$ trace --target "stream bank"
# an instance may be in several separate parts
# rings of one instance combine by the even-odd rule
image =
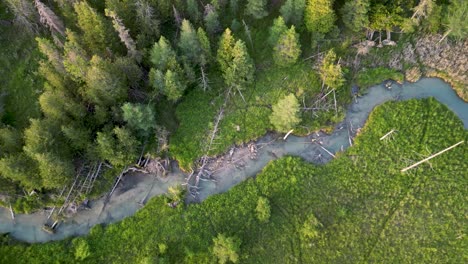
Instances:
[[[332,155],[349,147],[354,137],[363,126],[374,107],[388,101],[433,97],[453,111],[464,122],[464,127],[468,130],[468,104],[459,98],[450,86],[439,79],[427,78],[414,83],[406,83],[402,85],[394,85],[390,91],[382,85],[375,86],[367,90],[366,94],[359,98],[348,107],[347,113],[344,121],[337,125],[331,134],[315,133],[305,137],[288,136],[287,140],[279,139],[277,135],[269,134],[255,141],[256,150],[254,158],[248,145],[240,148],[217,159],[213,159],[208,165],[213,173],[212,177],[215,181],[200,181],[200,190],[197,198],[201,201],[214,194],[224,192],[233,186],[248,178],[256,175],[268,162],[286,155],[300,156],[306,160],[318,164],[323,164],[332,159]],[[150,189],[154,179],[152,175],[136,174],[127,176],[124,181],[118,188],[102,212],[104,198],[90,203],[90,210],[84,210],[63,222],[55,234],[49,234],[41,230],[48,213],[42,212],[26,215],[17,215],[15,223],[11,220],[9,212],[6,208],[0,208],[0,233],[8,233],[16,239],[32,243],[63,239],[67,237],[87,234],[94,225],[112,223],[132,215],[140,208],[139,201],[149,193],[148,198],[165,193],[168,188],[182,183],[187,175],[181,172],[177,166],[173,166],[172,172],[164,179],[156,179],[157,183]]]

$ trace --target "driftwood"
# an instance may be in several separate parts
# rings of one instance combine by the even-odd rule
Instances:
[[[422,160],[412,165],[401,170],[401,172],[404,172],[417,166],[439,155],[451,149],[452,149],[461,144],[465,142],[463,141],[461,141],[441,151],[436,153],[436,154],[429,156],[429,157]]]
[[[286,140],[289,135],[295,130],[293,129],[292,129],[288,132],[287,133],[283,138],[283,140]]]
[[[15,216],[10,202],[9,206],[11,217],[13,222],[15,223]]]

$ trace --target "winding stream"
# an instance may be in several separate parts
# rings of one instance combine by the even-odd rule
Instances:
[[[310,144],[313,139],[320,141],[323,147],[333,153],[349,148],[348,128],[351,124],[354,130],[363,126],[373,108],[387,101],[434,97],[454,112],[463,122],[465,129],[468,129],[468,104],[459,98],[448,84],[439,79],[425,78],[413,84],[393,85],[392,90],[387,90],[381,85],[375,86],[368,89],[366,94],[350,105],[347,111],[345,121],[337,125],[332,134],[314,133],[305,137],[289,136],[286,141],[271,135],[267,135],[257,140],[258,152],[255,160],[249,158],[247,148],[238,149],[231,155],[225,155],[221,163],[209,165],[217,182],[205,181],[200,182],[199,199],[203,200],[214,194],[223,192],[249,177],[255,176],[270,161],[285,155],[296,155],[315,163],[324,163],[332,159],[331,155],[316,144]],[[186,175],[176,166],[165,180],[156,179],[156,184],[151,188],[154,178],[148,175],[135,174],[130,177],[125,177],[123,183],[119,186],[106,206],[102,211],[104,198],[90,202],[91,209],[82,211],[60,224],[55,234],[48,234],[41,229],[47,218],[48,213],[43,211],[25,215],[16,215],[15,223],[11,219],[9,210],[5,208],[0,208],[0,234],[8,233],[16,239],[32,243],[63,239],[67,237],[87,234],[92,226],[102,223],[108,224],[132,215],[140,208],[139,202],[149,193],[148,198],[165,193],[169,187],[183,183]]]

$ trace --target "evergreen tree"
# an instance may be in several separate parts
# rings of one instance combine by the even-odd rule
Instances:
[[[185,85],[183,81],[182,82],[182,77],[175,71],[167,70],[167,71],[164,77],[165,83],[164,81],[163,93],[166,95],[169,100],[173,101],[177,101],[182,95],[185,89]]]
[[[467,17],[468,11],[468,2],[464,0],[453,0],[449,6],[448,11],[446,17],[446,26],[447,30],[445,34],[447,34],[459,40],[464,39],[468,36],[468,25],[467,21],[468,21]]]
[[[200,49],[201,47],[202,52],[200,56],[200,64],[203,66],[210,62],[212,59],[212,54],[210,42],[206,33],[203,29],[204,28],[199,27],[197,31],[197,37],[200,44]]]
[[[101,58],[98,56],[93,56],[89,69],[86,75],[86,86],[83,92],[86,98],[92,103],[103,106],[113,106],[122,103],[127,97],[127,86],[125,78],[116,66],[110,62]]]
[[[266,8],[267,1],[265,0],[249,0],[247,1],[246,10],[246,14],[249,15],[250,15],[256,19],[260,19],[268,15],[268,11],[267,13]]]
[[[287,23],[290,23],[299,26],[303,23],[303,17],[306,4],[306,0],[288,0],[281,6],[280,11],[281,15]]]
[[[291,28],[283,33],[280,37],[277,43],[274,48],[273,58],[276,64],[280,66],[288,66],[294,64],[297,60],[301,53],[301,49],[299,41],[299,37],[295,30],[295,26],[291,26]]]
[[[96,54],[104,54],[107,47],[116,47],[114,45],[116,41],[115,36],[111,27],[109,23],[105,20],[103,16],[94,9],[85,1],[81,1],[74,5],[77,16],[77,23],[81,31],[83,38],[84,42],[91,53]]]
[[[172,69],[177,64],[176,55],[175,51],[172,48],[170,44],[167,39],[162,35],[157,43],[155,43],[150,53],[150,60],[155,67],[161,71],[165,71],[170,68]]]
[[[19,183],[28,190],[36,189],[42,187],[42,180],[39,174],[37,163],[27,155],[23,153],[19,152],[20,153],[10,154],[0,159],[0,166],[1,176],[3,177]]]
[[[200,12],[198,4],[196,0],[187,0],[187,13],[190,19],[196,24],[198,23],[201,17],[201,12]]]
[[[335,15],[332,7],[333,1],[331,0],[308,0],[307,5],[305,11],[305,25],[309,32],[323,34],[330,32],[334,25],[335,21]]]
[[[184,19],[182,22],[181,31],[179,40],[178,45],[183,55],[187,60],[193,64],[197,64],[200,60],[201,52],[202,52],[199,40],[196,32],[188,20]]]
[[[129,103],[125,103],[121,108],[123,112],[123,118],[127,125],[140,133],[144,136],[148,136],[156,127],[155,114],[151,105],[135,104]]]
[[[134,5],[135,5],[136,20],[137,28],[139,33],[136,40],[138,46],[144,47],[148,47],[149,45],[153,44],[154,40],[159,37],[159,29],[160,21],[156,17],[156,12],[153,6],[151,6],[148,0],[137,0]]]
[[[218,33],[221,28],[221,25],[219,21],[219,17],[218,13],[215,8],[212,5],[208,4],[205,6],[204,19],[205,27],[208,33],[212,35]]]
[[[219,63],[221,71],[226,71],[229,66],[233,56],[233,48],[235,44],[235,41],[231,31],[228,27],[224,32],[220,39],[218,48],[217,53],[217,62]]]
[[[336,59],[336,55],[333,49],[330,49],[323,60],[320,69],[320,76],[324,84],[332,88],[338,89],[343,85],[345,80],[343,74],[340,64],[335,64]]]
[[[122,168],[126,166],[134,163],[138,157],[139,142],[126,127],[116,127],[111,131],[105,132],[97,132],[97,149],[100,156],[103,160],[108,160],[114,167]]]
[[[63,63],[63,59],[57,47],[49,40],[45,38],[41,38],[37,37],[36,40],[38,44],[38,47],[42,54],[46,56],[48,60],[47,60],[54,68],[57,72],[61,74],[65,74],[65,69]]]
[[[273,21],[273,25],[271,26],[269,30],[269,34],[268,43],[272,46],[274,47],[278,42],[282,34],[288,30],[283,18],[280,16]]]
[[[67,39],[64,45],[64,58],[63,62],[65,69],[70,75],[72,79],[79,82],[84,81],[89,64],[89,58],[86,52],[82,47],[81,43],[79,42],[78,37],[74,32],[68,30],[66,31]]]
[[[344,5],[341,10],[343,23],[347,29],[354,33],[360,32],[361,31],[368,26],[369,22],[368,14],[370,5],[369,0],[348,0]]]
[[[240,249],[241,242],[238,238],[234,237],[227,237],[223,234],[219,234],[216,238],[213,239],[214,244],[213,249],[213,254],[217,257],[219,264],[223,264],[229,261],[235,263],[237,263],[239,259],[238,253]]]
[[[292,129],[299,124],[301,120],[299,114],[299,103],[297,99],[293,94],[289,94],[283,98],[278,101],[278,103],[272,106],[272,112],[270,116],[270,121],[276,131],[285,133]]]

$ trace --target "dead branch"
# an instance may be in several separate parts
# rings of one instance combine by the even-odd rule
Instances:
[[[283,140],[286,140],[290,134],[295,130],[293,129],[288,132],[287,133],[283,138]]]

